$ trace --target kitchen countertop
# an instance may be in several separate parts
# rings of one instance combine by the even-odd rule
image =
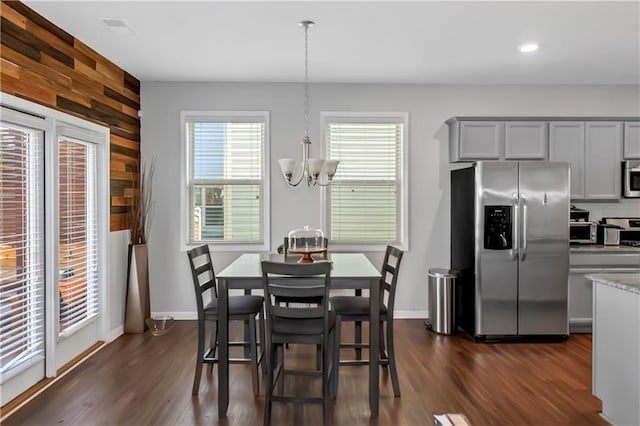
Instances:
[[[633,293],[640,294],[640,273],[607,273],[603,274],[589,274],[585,277],[603,284],[623,290]]]
[[[640,253],[640,247],[624,246],[625,245],[615,246],[610,246],[598,245],[585,244],[581,245],[570,245],[570,253],[582,253],[586,252],[605,253]]]

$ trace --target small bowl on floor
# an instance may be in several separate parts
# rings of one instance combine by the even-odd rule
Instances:
[[[153,336],[160,336],[166,334],[173,323],[174,322],[174,318],[170,316],[157,316],[150,318],[146,319],[145,321],[151,332]]]

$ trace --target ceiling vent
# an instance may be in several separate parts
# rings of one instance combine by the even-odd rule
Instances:
[[[110,30],[115,33],[119,35],[130,35],[135,33],[127,24],[123,19],[119,18],[100,18],[99,20]]]

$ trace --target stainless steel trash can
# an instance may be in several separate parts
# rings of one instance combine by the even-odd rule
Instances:
[[[457,276],[457,272],[453,270],[438,268],[431,268],[428,272],[428,296],[429,318],[427,321],[427,328],[439,334],[450,335],[456,333],[455,302],[455,281]]]

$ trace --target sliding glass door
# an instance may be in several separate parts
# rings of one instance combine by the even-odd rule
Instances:
[[[6,403],[45,377],[45,270],[43,149],[44,130],[2,121],[0,125],[0,209],[2,213],[0,221],[0,381],[2,388],[2,404]]]
[[[106,337],[105,318],[106,303],[104,296],[105,275],[106,219],[107,169],[105,159],[108,136],[108,130],[72,117],[56,117],[57,113],[34,106],[34,111],[43,111],[42,116],[3,104],[0,127],[0,405],[4,405],[46,377],[55,377],[61,368]]]
[[[92,134],[81,129],[68,126],[58,126],[57,131],[57,162],[58,230],[57,234],[58,248],[58,301],[57,354],[56,367],[60,367],[99,340],[99,324],[96,320],[99,314],[100,296],[98,266],[97,167],[96,145],[92,140]]]

